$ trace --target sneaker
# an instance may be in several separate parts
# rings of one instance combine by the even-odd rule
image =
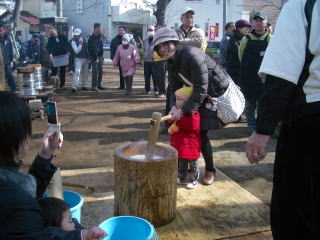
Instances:
[[[71,93],[73,93],[77,92],[76,91],[75,87],[74,89],[73,87],[71,91],[73,92]]]
[[[81,90],[86,91],[88,91],[88,88],[86,87],[82,87]]]
[[[92,91],[96,91],[99,92],[99,89],[97,88],[92,88]]]
[[[193,189],[198,185],[198,181],[194,181],[192,180],[186,185],[186,189]]]
[[[159,95],[159,93],[160,92],[156,91],[155,90],[154,95]]]
[[[105,90],[107,89],[101,86],[100,87],[96,87],[100,90]]]
[[[126,88],[122,87],[118,87],[118,90],[124,90]]]
[[[66,88],[66,86],[62,85],[64,86],[60,86],[61,91],[62,90],[65,90]]]
[[[163,94],[159,94],[155,97],[160,98],[165,98],[165,95]]]
[[[148,95],[152,92],[149,91],[144,91],[142,94]]]

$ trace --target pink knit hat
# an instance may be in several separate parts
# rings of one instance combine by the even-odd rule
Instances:
[[[153,40],[153,47],[155,47],[160,44],[166,42],[171,41],[175,41],[179,42],[179,38],[176,32],[172,29],[167,27],[163,27],[163,28],[158,29],[155,33]]]

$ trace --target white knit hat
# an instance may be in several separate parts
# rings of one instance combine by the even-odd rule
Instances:
[[[127,40],[129,43],[133,37],[134,36],[128,33],[126,33],[121,37]]]

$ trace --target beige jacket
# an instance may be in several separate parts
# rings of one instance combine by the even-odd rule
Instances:
[[[6,87],[5,82],[5,72],[3,59],[2,55],[2,51],[0,47],[0,91],[4,91]]]
[[[205,40],[205,35],[203,31],[201,29],[193,27],[187,32],[185,32],[182,28],[182,26],[179,26],[181,27],[175,29],[177,33],[180,40],[180,43],[183,45],[189,45],[194,46],[200,48]]]

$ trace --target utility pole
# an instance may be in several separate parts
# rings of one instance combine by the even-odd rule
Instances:
[[[57,17],[63,17],[63,0],[57,0]]]
[[[13,13],[13,31],[15,34],[15,30],[17,26],[17,22],[20,16],[20,12],[22,8],[23,0],[16,0],[15,3],[15,5]]]
[[[227,5],[226,1],[228,0],[223,0],[223,24],[222,28],[223,30],[226,24],[227,10]]]

